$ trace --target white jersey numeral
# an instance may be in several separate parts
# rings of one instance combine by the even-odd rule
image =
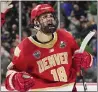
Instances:
[[[58,81],[67,82],[67,75],[64,67],[62,66],[56,69],[51,70],[51,74],[53,75],[54,81]]]

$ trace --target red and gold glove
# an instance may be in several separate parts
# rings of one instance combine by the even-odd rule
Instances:
[[[22,91],[26,91],[33,87],[34,83],[34,81],[33,77],[30,77],[32,76],[27,73],[23,72],[18,72],[14,74],[12,78],[10,74],[6,80],[6,81],[5,85],[8,90],[15,90]]]
[[[89,53],[85,52],[82,52],[84,53],[75,53],[73,57],[73,65],[74,67],[77,71],[78,73],[80,70],[80,68],[84,68],[84,70],[85,70],[91,67],[92,63],[93,59],[92,61],[92,57]]]

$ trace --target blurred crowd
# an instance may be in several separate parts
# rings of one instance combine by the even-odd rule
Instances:
[[[87,82],[97,82],[97,46],[97,21],[96,23],[97,17],[97,2],[95,1],[64,1],[60,2],[60,27],[63,28],[67,29],[75,38],[79,45],[80,45],[85,36],[91,31],[95,31],[96,33],[92,39],[90,41],[86,48],[86,50],[92,54],[94,59],[93,66],[87,71],[86,72],[85,77]],[[7,69],[7,66],[11,61],[13,57],[15,47],[19,44],[20,41],[19,36],[19,2],[17,1],[12,1],[13,5],[14,5],[12,9],[10,9],[6,16],[6,22],[3,26],[1,32],[1,72],[2,78],[1,82],[3,83]],[[22,1],[21,4],[21,12],[22,14],[21,19],[22,23],[21,30],[21,40],[22,40],[26,37],[36,34],[36,32],[32,27],[30,20],[30,13],[32,9],[33,8],[38,4],[43,3],[47,3],[51,5],[55,8],[57,14],[57,11],[58,13],[57,6],[58,8],[57,3],[56,1]],[[76,80],[79,82],[81,82],[81,79]]]

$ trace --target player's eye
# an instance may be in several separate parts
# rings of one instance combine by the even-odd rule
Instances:
[[[52,13],[50,16],[51,17],[53,17]]]
[[[43,19],[48,17],[46,16],[48,15],[46,15],[42,16]]]

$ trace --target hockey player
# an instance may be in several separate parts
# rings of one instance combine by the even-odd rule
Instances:
[[[57,29],[58,23],[58,21],[55,14],[55,11],[50,5],[46,4],[39,4],[41,5],[37,5],[31,12],[31,20],[33,27],[37,30],[37,34],[35,36],[31,36],[23,40],[16,48],[14,52],[14,57],[12,61],[7,68],[8,68],[8,70],[6,76],[5,85],[8,90],[13,90],[26,91],[30,89],[35,90],[40,89],[57,87],[64,86],[73,85],[75,82],[77,74],[78,73],[80,72],[80,67],[82,67],[85,69],[91,67],[92,61],[91,55],[90,54],[86,52],[80,53],[75,53],[79,48],[75,40],[69,32],[68,32],[64,29]],[[75,92],[77,90],[73,91]]]
[[[9,9],[13,7],[12,3],[11,5],[11,0],[10,1],[8,0],[4,1],[1,1],[1,24],[0,28],[5,22],[5,17],[6,13],[10,10]]]

